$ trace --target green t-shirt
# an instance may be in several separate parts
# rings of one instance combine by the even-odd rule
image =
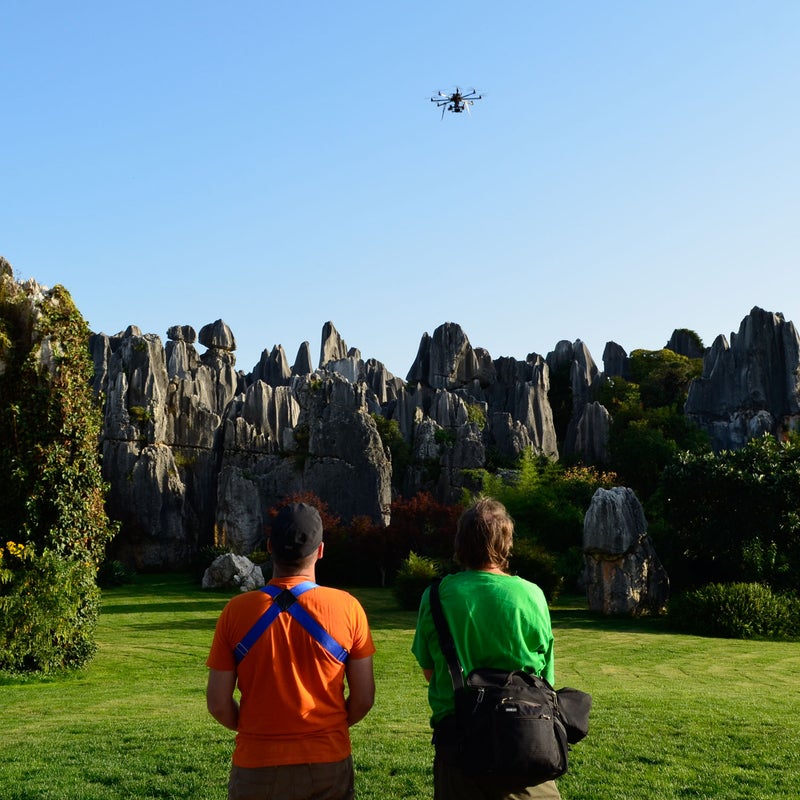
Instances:
[[[543,593],[538,586],[519,577],[471,570],[443,577],[439,590],[443,611],[454,640],[458,657],[466,675],[474,668],[520,669],[540,675],[553,685],[554,679],[553,638],[549,610]],[[425,590],[421,601],[412,651],[421,667],[433,670],[428,692],[432,725],[454,711],[453,688],[448,668],[440,647],[430,608],[429,590]]]

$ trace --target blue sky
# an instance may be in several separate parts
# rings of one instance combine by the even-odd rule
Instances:
[[[729,335],[756,304],[800,325],[800,2],[697,0],[682,2],[347,2],[47,2],[7,0],[0,6],[2,127],[0,155],[0,251],[20,277],[66,286],[93,330],[113,334],[133,324],[164,338],[169,325],[227,321],[237,340],[237,366],[249,372],[263,350],[282,344],[290,363],[306,339],[318,358],[322,325],[331,319],[347,343],[405,378],[422,336],[446,321],[460,323],[472,343],[497,357],[549,352],[560,339],[585,341],[599,365],[607,340],[627,349],[663,347],[674,328],[693,328],[709,346],[718,334]],[[458,84],[485,93],[468,115],[441,115],[428,98]]]

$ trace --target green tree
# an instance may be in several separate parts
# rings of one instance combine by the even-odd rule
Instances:
[[[558,576],[552,587],[563,583],[572,587],[578,576],[583,559],[575,557],[582,545],[584,515],[597,488],[609,488],[614,485],[616,476],[610,473],[603,473],[592,467],[568,467],[545,458],[528,454],[521,459],[518,470],[494,474],[484,472],[479,475],[482,493],[488,494],[502,502],[515,522],[516,563],[512,552],[511,567],[525,573],[527,578],[535,573],[527,567],[535,560],[539,569],[538,580],[544,582],[545,562],[551,559],[550,563]],[[549,586],[552,576],[548,574],[547,581]]]
[[[8,262],[3,262],[0,289],[0,439],[4,445],[0,457],[0,481],[3,485],[0,520],[6,546],[0,552],[0,668],[19,670],[45,670],[82,666],[94,652],[93,633],[100,601],[95,578],[105,547],[115,530],[106,516],[104,502],[107,487],[102,480],[98,451],[102,414],[89,384],[94,370],[87,348],[89,330],[67,291],[61,285],[44,292],[15,282]]]
[[[397,487],[401,487],[407,469],[411,462],[412,455],[410,446],[401,433],[397,420],[390,420],[379,414],[371,414],[384,447],[388,449],[391,456],[392,466],[392,483]]]
[[[682,413],[690,382],[702,374],[702,358],[690,359],[667,349],[652,351],[637,349],[630,354],[630,369],[632,380],[639,385],[641,402],[644,408],[676,407]]]
[[[768,435],[752,440],[740,450],[701,454],[684,452],[663,473],[658,500],[666,529],[659,533],[658,552],[665,560],[673,582],[690,587],[710,582],[765,582],[777,590],[796,590],[800,577],[800,441],[795,435],[782,443]]]
[[[683,409],[690,382],[701,373],[702,359],[690,359],[665,349],[657,351],[634,350],[630,360],[632,381],[616,377],[605,380],[598,392],[598,400],[609,410],[612,420],[608,443],[609,468],[615,472],[623,484],[632,487],[645,503],[655,492],[662,472],[682,450],[705,452],[710,449],[707,435],[684,416]]]

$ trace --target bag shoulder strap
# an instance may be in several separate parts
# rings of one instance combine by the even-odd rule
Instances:
[[[320,623],[304,608],[296,602],[297,598],[319,585],[311,581],[305,581],[289,589],[285,589],[272,585],[267,585],[260,590],[271,597],[273,601],[236,646],[233,651],[237,666],[261,636],[281,612],[287,612],[324,648],[337,660],[343,663],[347,660],[348,651],[324,629]]]
[[[437,632],[441,649],[448,666],[454,691],[464,687],[464,681],[463,668],[458,659],[454,641],[443,612],[439,592],[439,584],[442,578],[436,578],[429,588],[429,597],[432,616]]]

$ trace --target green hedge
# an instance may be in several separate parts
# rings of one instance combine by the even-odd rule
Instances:
[[[698,589],[680,594],[669,603],[668,620],[673,628],[693,634],[744,639],[754,638],[787,639],[800,638],[800,598],[792,595],[775,594],[769,587],[758,583],[711,583]]]

